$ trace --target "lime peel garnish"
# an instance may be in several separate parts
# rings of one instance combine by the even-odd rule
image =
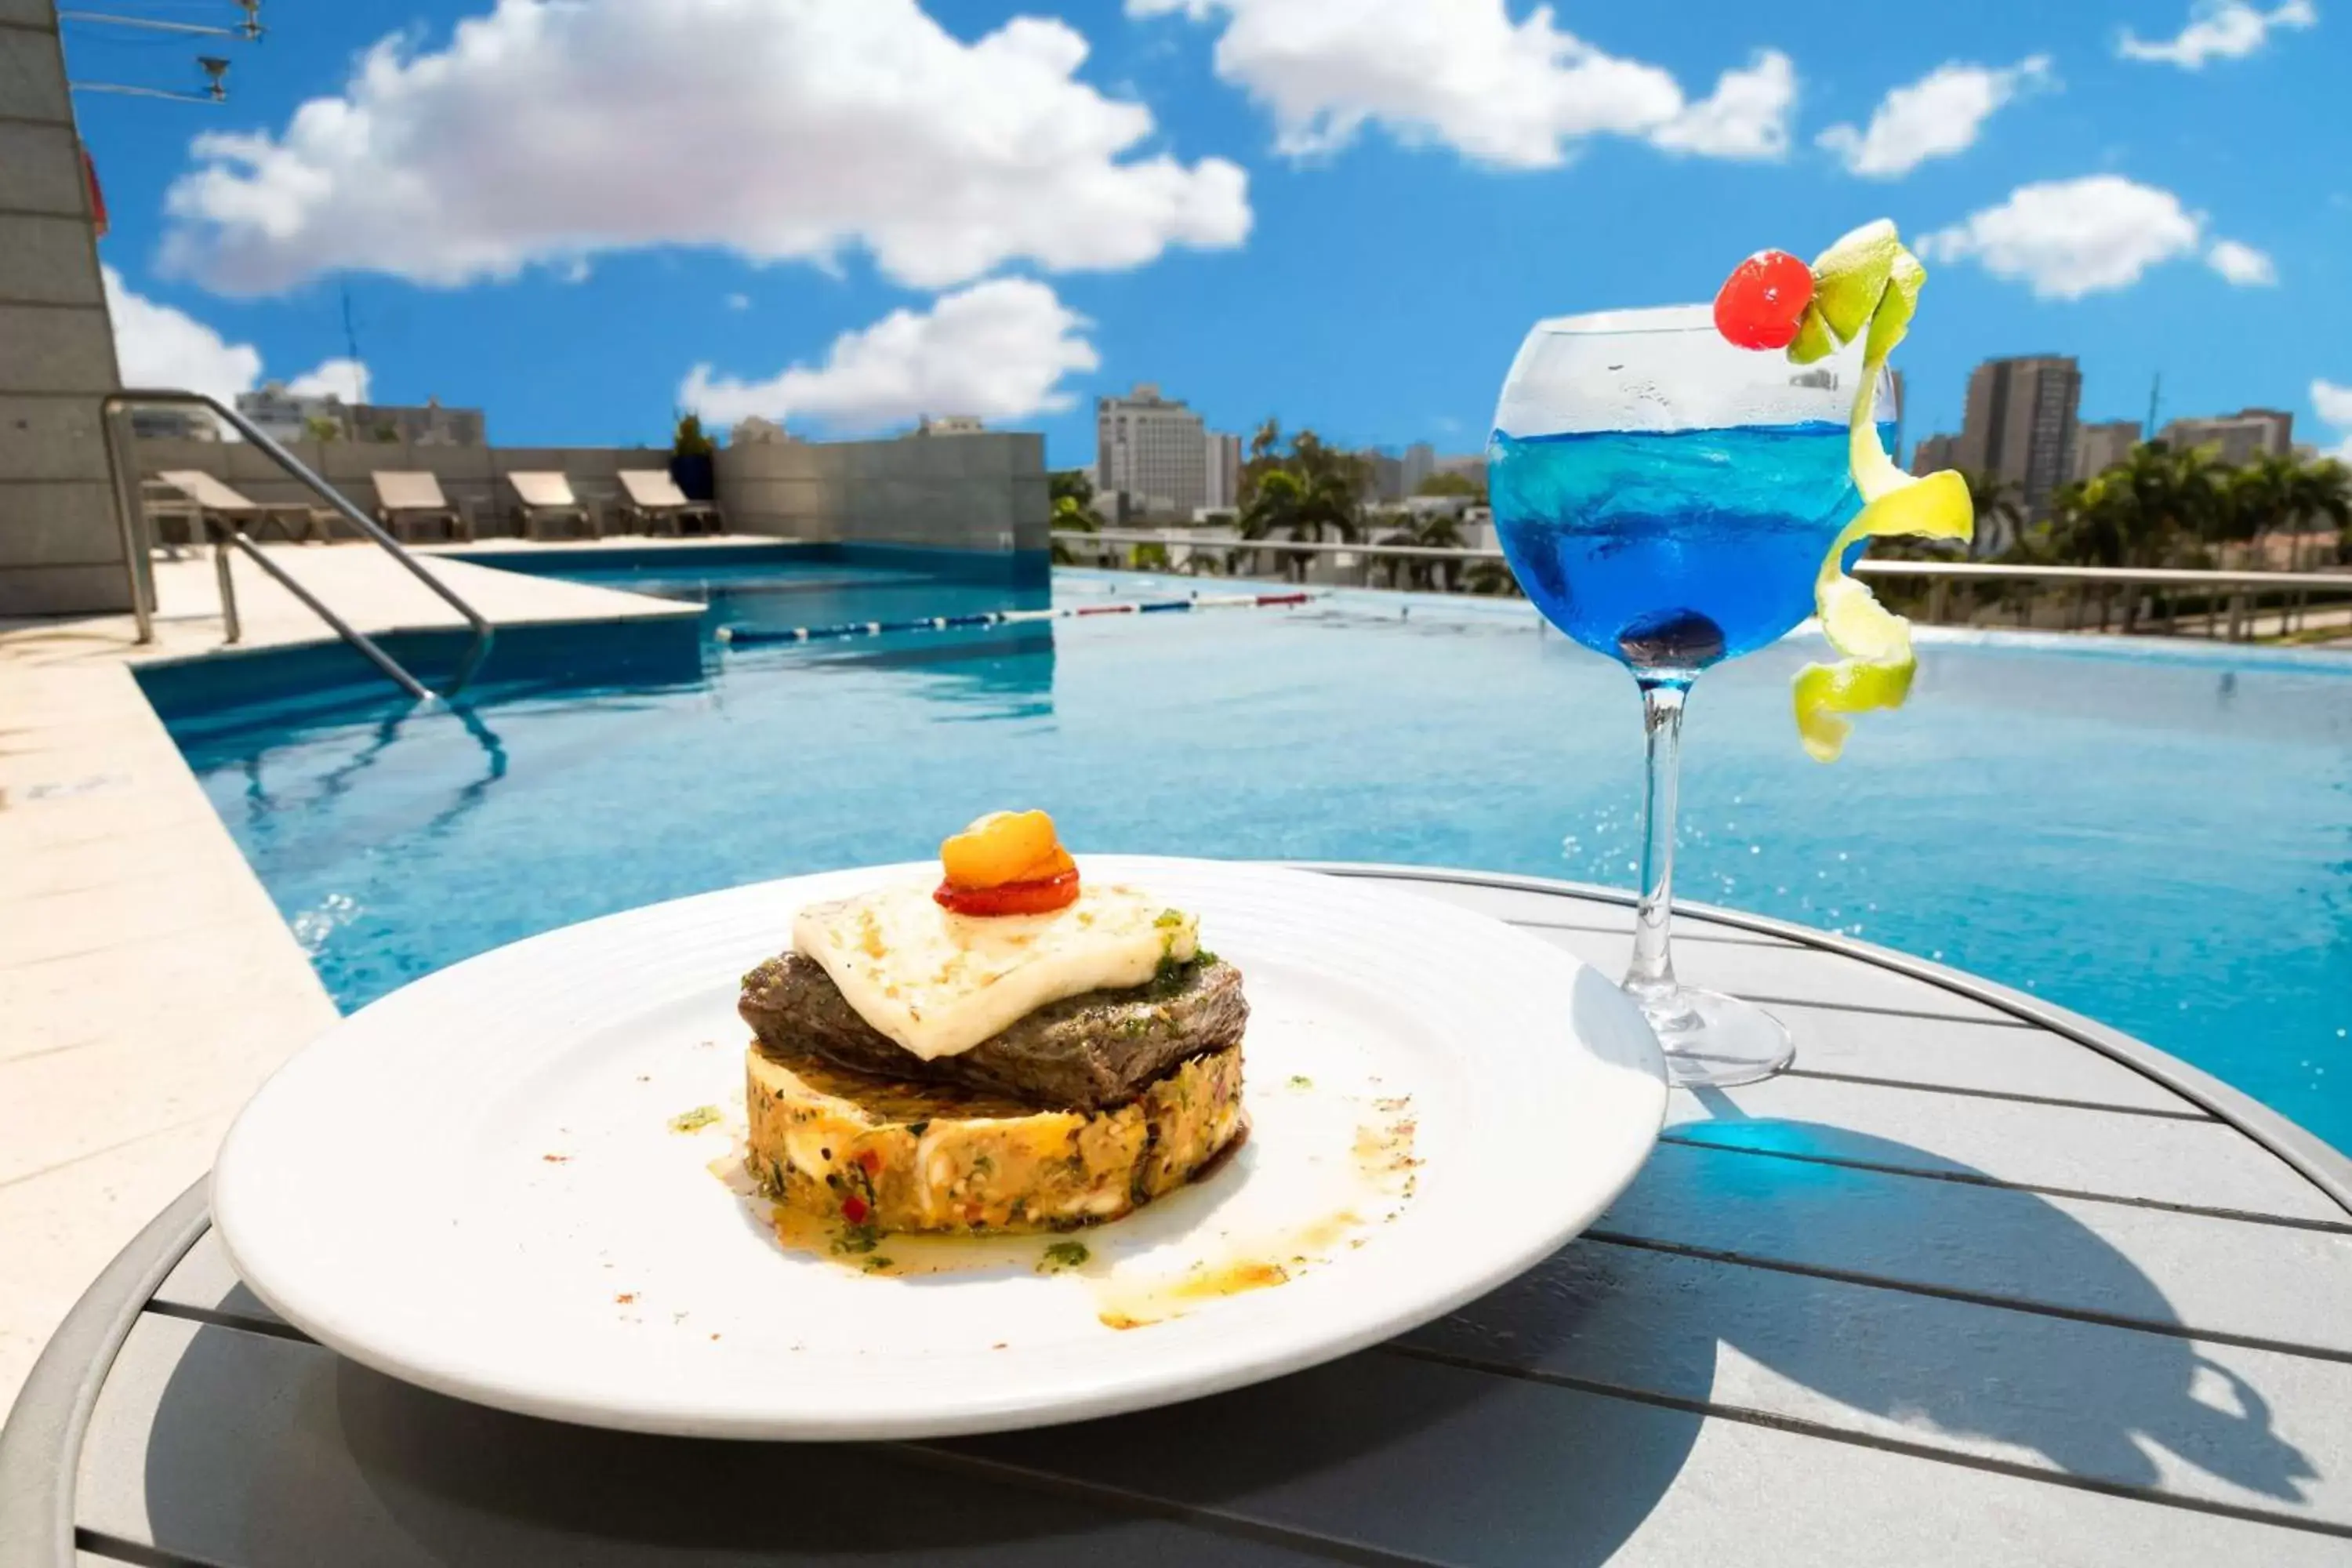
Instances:
[[[1861,539],[1901,535],[1967,541],[1973,533],[1972,499],[1963,477],[1952,469],[1917,477],[1902,472],[1879,441],[1874,421],[1877,383],[1889,357],[1907,331],[1927,270],[1901,242],[1894,224],[1882,219],[1842,237],[1812,264],[1816,288],[1788,354],[1794,363],[1811,363],[1861,334],[1865,338],[1863,376],[1850,416],[1850,472],[1865,505],[1830,547],[1816,580],[1815,600],[1822,634],[1840,658],[1833,664],[1809,663],[1796,675],[1792,689],[1796,719],[1804,748],[1818,762],[1836,761],[1852,729],[1849,716],[1871,710],[1898,708],[1907,696],[1916,667],[1908,620],[1885,608],[1842,564],[1844,552]]]

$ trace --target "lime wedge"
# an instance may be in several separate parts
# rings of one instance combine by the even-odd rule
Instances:
[[[1908,621],[1881,606],[1866,586],[1843,570],[1843,555],[1855,542],[1873,537],[1904,535],[1967,540],[1973,531],[1972,502],[1966,481],[1954,470],[1916,477],[1901,471],[1880,443],[1874,422],[1876,386],[1888,358],[1907,331],[1927,271],[1901,242],[1894,226],[1883,220],[1853,231],[1815,260],[1816,296],[1788,353],[1795,363],[1810,363],[1865,331],[1864,371],[1850,416],[1851,472],[1865,505],[1831,546],[1816,580],[1816,604],[1823,636],[1840,658],[1832,664],[1810,663],[1794,678],[1793,699],[1800,735],[1809,753],[1822,762],[1836,761],[1851,731],[1851,714],[1899,706],[1907,696],[1916,668]]]

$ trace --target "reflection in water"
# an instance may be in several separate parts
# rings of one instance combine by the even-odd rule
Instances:
[[[441,830],[478,805],[490,788],[508,775],[510,761],[499,737],[468,701],[405,706],[375,722],[365,744],[346,762],[311,775],[314,786],[305,797],[268,791],[261,769],[270,752],[266,749],[253,751],[244,757],[240,769],[247,781],[246,797],[255,816],[310,802],[330,801],[349,794],[355,780],[384,760],[407,729],[419,724],[436,724],[453,719],[480,749],[486,761],[482,773],[458,786],[452,803],[426,823],[425,832]]]
[[[360,686],[342,708],[165,705],[173,730],[268,887],[289,913],[350,893],[365,910],[320,952],[320,973],[346,1005],[498,942],[621,908],[772,876],[929,854],[941,827],[1010,800],[1060,805],[1085,843],[1171,853],[1418,862],[1629,884],[1638,852],[1638,721],[1622,669],[1535,627],[1524,605],[1377,603],[1362,616],[1335,596],[1303,611],[1106,618],[727,649],[713,639],[695,680],[664,687],[492,684],[469,697],[512,764],[486,793],[481,743],[419,717],[349,783],[395,704]],[[1712,674],[1693,707],[1682,866],[1694,896],[1860,935],[2048,995],[2185,1056],[2352,1148],[2351,677],[2313,655],[2192,650],[2149,656],[1969,644],[1935,647],[1913,702],[1837,770],[1814,765],[1790,739],[1786,682],[1817,650],[1798,640]],[[790,624],[983,611],[1024,600],[1011,585],[945,584],[912,603],[817,603],[833,591],[740,596],[717,582],[709,631],[733,615]]]
[[[924,700],[954,710],[938,716],[947,721],[974,721],[1051,715],[1056,649],[1052,622],[1039,622],[996,627],[910,634],[903,637],[870,638],[872,645],[847,651],[804,657],[807,667],[817,671],[921,671],[930,677],[913,688]]]

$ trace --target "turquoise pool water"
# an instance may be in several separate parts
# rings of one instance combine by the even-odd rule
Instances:
[[[346,1008],[435,968],[534,931],[645,902],[819,868],[929,856],[944,830],[1003,804],[1047,805],[1080,848],[1418,862],[1631,884],[1637,847],[1638,717],[1625,672],[1545,630],[1524,604],[1343,593],[1303,610],[1209,611],[730,650],[707,639],[699,676],[649,689],[486,688],[463,712],[411,711],[363,687],[332,712],[177,707],[173,729],[223,816]],[[1788,678],[1817,647],[1791,639],[1708,672],[1688,715],[1681,888],[1687,895],[1847,932],[1972,970],[2104,1019],[2221,1075],[2339,1145],[2352,1143],[2352,658],[2053,639],[2048,644],[1930,642],[1910,708],[1864,721],[1843,763],[1822,768],[1803,756],[1788,714]],[[627,580],[712,602],[705,625],[797,626],[1218,588],[1064,572],[1048,591],[817,565],[795,572]]]

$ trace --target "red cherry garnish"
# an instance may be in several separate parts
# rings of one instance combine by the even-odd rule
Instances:
[[[1725,283],[1715,300],[1714,317],[1719,334],[1738,347],[1759,351],[1785,349],[1797,336],[1804,311],[1814,294],[1814,282],[1810,266],[1796,257],[1783,251],[1763,250],[1740,262]]]

